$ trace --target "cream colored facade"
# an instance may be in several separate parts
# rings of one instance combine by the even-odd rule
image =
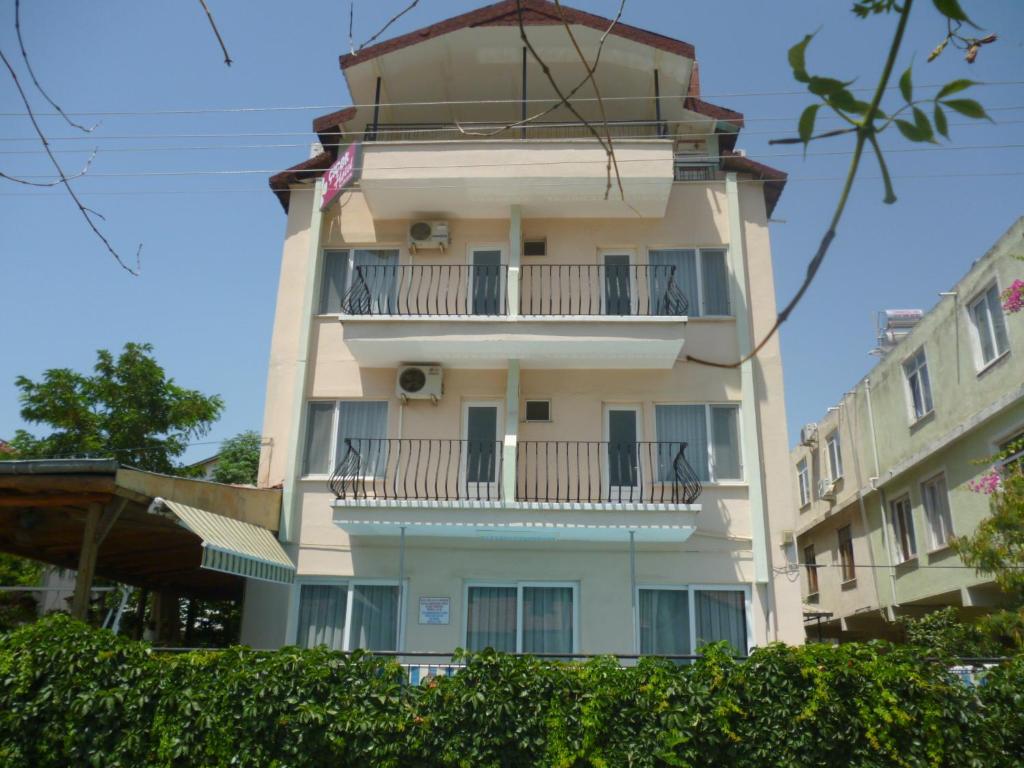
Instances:
[[[994,288],[998,294],[1024,273],[1024,219],[1019,219],[969,271],[874,368],[818,422],[810,445],[798,445],[791,454],[791,472],[799,512],[798,541],[801,563],[808,562],[808,547],[813,548],[819,589],[813,590],[806,567],[800,575],[806,610],[832,614],[822,625],[823,636],[846,639],[893,636],[899,630],[892,623],[901,616],[915,616],[939,606],[958,606],[968,616],[999,606],[1000,596],[991,579],[965,566],[947,545],[950,536],[970,534],[988,512],[988,498],[967,486],[988,469],[982,461],[1024,431],[1024,316],[999,312],[1006,336],[985,356],[974,308]],[[841,477],[833,486],[834,498],[823,498],[819,484],[832,485],[827,438],[838,434],[843,463]],[[930,392],[916,412],[909,372],[925,361]],[[850,525],[855,573],[844,572],[839,551],[839,530]],[[806,461],[813,496],[801,507],[799,468]],[[817,638],[817,622],[808,622],[808,637]],[[932,490],[945,490],[936,506]],[[898,516],[910,518],[906,527],[893,519]],[[941,519],[948,512],[948,531]]]
[[[614,193],[605,201],[604,151],[585,137],[526,138],[493,146],[477,138],[440,141],[403,132],[400,114],[383,121],[361,107],[338,130],[365,134],[361,179],[321,212],[321,179],[288,178],[288,213],[268,378],[260,482],[286,488],[280,535],[298,565],[294,587],[248,583],[242,641],[267,648],[323,636],[313,610],[335,610],[334,647],[355,648],[361,586],[396,587],[398,604],[392,649],[408,655],[471,646],[479,622],[471,603],[496,588],[515,602],[515,649],[527,651],[545,631],[556,653],[694,652],[701,641],[742,637],[740,652],[773,641],[802,642],[798,585],[788,579],[796,515],[789,478],[781,359],[776,338],[742,368],[709,367],[688,358],[735,362],[769,328],[776,314],[765,177],[757,164],[731,170],[713,158],[700,181],[680,179],[674,164],[697,145],[717,156],[720,120],[681,107],[695,88],[692,58],[612,35],[601,74],[610,92],[659,69],[661,93],[674,93],[668,130],[617,145],[624,168],[625,203]],[[368,84],[380,77],[388,104],[411,100],[414,74],[454,59],[506,62],[491,96],[519,95],[519,30],[506,25],[485,30],[458,29],[342,64],[356,103],[373,103]],[[307,474],[313,403],[386,403],[386,415],[371,440],[388,447],[381,467],[339,482],[342,472]],[[655,253],[703,248],[725,264],[729,311],[712,317],[700,312],[700,285],[689,285],[689,313],[654,311],[663,283],[650,276]],[[382,250],[390,255],[386,309],[321,313],[327,253]],[[678,434],[664,435],[666,406],[706,406],[708,455],[684,455],[707,476],[737,474],[730,480],[704,479],[697,499],[681,497]],[[487,482],[469,482],[470,409],[495,407]],[[400,367],[429,362],[443,370],[443,393],[438,399],[400,399],[395,390]],[[688,613],[659,618],[673,646],[652,647],[651,596],[686,591]],[[446,220],[451,238],[443,252],[410,247],[411,223]],[[497,287],[481,289],[473,276],[475,251],[500,253]],[[611,455],[626,440],[632,460],[628,493],[612,481]],[[539,24],[539,49],[571,72],[565,41]],[[531,615],[528,594],[530,588],[555,590],[559,607]],[[470,101],[481,85],[462,74],[445,99]],[[607,275],[626,276],[628,297],[615,311]],[[447,302],[461,291],[483,291],[497,306],[481,312],[470,297]],[[526,401],[548,401],[548,420],[526,421]],[[343,463],[345,426],[335,426],[332,467]],[[716,634],[717,607],[727,602],[733,629]],[[313,602],[316,586],[336,588],[341,603]],[[545,256],[524,256],[523,242],[545,241]],[[475,120],[505,121],[475,105]],[[660,463],[666,449],[676,458],[669,471]],[[416,464],[408,456],[438,450]],[[597,34],[580,23],[581,38]],[[383,602],[367,610],[391,612]]]

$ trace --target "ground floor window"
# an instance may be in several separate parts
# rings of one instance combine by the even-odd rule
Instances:
[[[738,653],[746,653],[748,645],[747,608],[747,590],[739,590],[688,586],[665,588],[639,588],[640,653],[656,655],[688,655],[706,644],[726,640]]]
[[[399,604],[400,600],[399,588],[396,583],[356,583],[304,584],[300,585],[296,643],[301,647],[310,648],[323,645],[336,650],[353,650],[359,648],[378,651],[398,651]]]
[[[513,584],[491,585],[468,585],[467,590],[467,619],[466,648],[472,652],[487,648],[507,652],[568,654],[575,652],[576,644],[575,618],[576,602],[576,587],[572,584],[543,584],[521,582]]]

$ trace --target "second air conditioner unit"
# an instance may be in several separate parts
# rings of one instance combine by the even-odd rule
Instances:
[[[816,423],[808,423],[801,428],[800,435],[800,443],[802,446],[811,447],[816,444],[818,427]]]
[[[435,402],[440,399],[443,393],[443,375],[441,365],[428,365],[412,364],[399,367],[396,384],[396,392],[402,403],[412,399],[428,399]]]
[[[836,481],[823,478],[818,481],[818,498],[825,500],[832,501],[836,500]]]
[[[433,249],[445,252],[450,242],[448,221],[419,221],[412,224],[409,229],[409,242],[410,250],[414,253],[420,250]]]

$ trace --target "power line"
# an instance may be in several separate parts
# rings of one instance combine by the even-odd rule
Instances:
[[[520,104],[557,104],[560,100],[549,98],[535,98],[521,99],[450,100],[367,103],[347,105],[333,104],[297,105],[194,108],[174,109],[66,112],[70,115],[88,117],[171,116],[176,115],[225,114],[324,110],[335,111],[350,108],[374,108],[453,106]],[[701,94],[698,98],[702,100],[724,98],[769,97],[807,95],[807,90],[790,90],[730,92],[715,94]],[[667,94],[656,97],[651,95],[641,96],[632,95],[626,96],[604,97],[604,101],[629,101],[682,100],[686,96]],[[1017,80],[977,82],[975,86],[1015,86],[1024,85],[1024,81]],[[918,89],[942,88],[946,83],[915,85]],[[597,97],[573,97],[572,102],[597,102]],[[25,117],[28,113],[16,112],[3,112],[0,117]],[[60,117],[58,112],[35,113],[37,117]],[[850,88],[850,92],[870,92],[872,88]],[[887,91],[897,90],[898,86],[888,86]]]

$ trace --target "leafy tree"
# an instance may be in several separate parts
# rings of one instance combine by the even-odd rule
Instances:
[[[257,481],[261,440],[260,434],[254,431],[246,431],[224,441],[221,445],[217,463],[212,473],[212,480],[222,483],[255,485]]]
[[[0,592],[0,631],[4,631],[33,620],[36,614],[36,601],[28,592]],[[0,553],[0,586],[38,586],[42,573],[43,565],[35,561],[11,555]]]
[[[21,375],[16,379],[22,405],[21,416],[28,422],[47,425],[53,430],[49,435],[38,437],[21,429],[10,443],[21,458],[37,458],[81,455],[114,457],[120,462],[151,471],[173,473],[178,469],[174,460],[184,452],[189,441],[206,434],[223,409],[222,399],[178,386],[152,356],[153,347],[149,344],[127,343],[117,358],[109,350],[99,350],[92,376],[61,367],[47,370],[38,382]]]

